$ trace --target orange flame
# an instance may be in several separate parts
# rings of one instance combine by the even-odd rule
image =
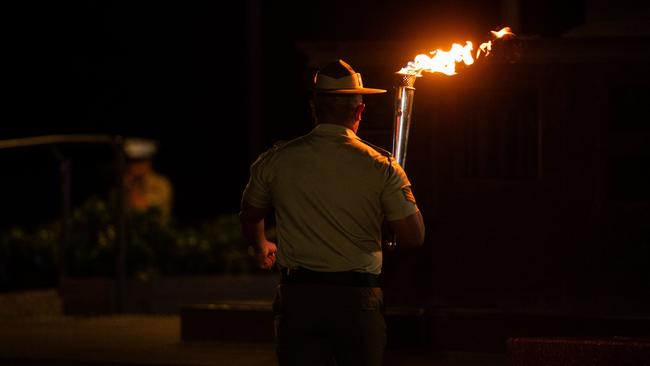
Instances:
[[[472,57],[473,46],[472,42],[467,41],[464,47],[454,42],[449,51],[444,51],[439,49],[430,52],[431,56],[424,54],[417,55],[414,60],[409,62],[407,66],[398,71],[399,74],[413,75],[420,77],[424,71],[433,73],[438,72],[451,76],[456,74],[456,64],[462,61],[466,65],[471,65],[484,53],[486,57],[490,53],[492,46],[492,41],[488,41],[481,44],[478,49],[475,57]],[[515,35],[509,27],[505,27],[498,31],[491,31],[492,35],[497,39]]]

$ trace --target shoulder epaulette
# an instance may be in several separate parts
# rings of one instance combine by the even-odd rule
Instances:
[[[375,150],[380,153],[380,154],[385,156],[390,159],[393,156],[391,152],[385,149],[371,143],[360,138],[358,138],[359,141],[367,145]]]

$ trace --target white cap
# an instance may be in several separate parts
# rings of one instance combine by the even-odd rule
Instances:
[[[158,147],[156,140],[137,138],[127,138],[124,142],[124,150],[127,156],[132,159],[147,159],[152,157],[156,154]]]

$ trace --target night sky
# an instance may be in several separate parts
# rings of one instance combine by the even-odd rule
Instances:
[[[162,148],[156,160],[157,169],[171,178],[175,186],[175,215],[182,220],[192,220],[237,211],[240,193],[246,182],[249,162],[276,140],[292,138],[311,129],[305,88],[310,72],[305,57],[296,46],[296,42],[323,41],[396,41],[445,35],[462,38],[477,35],[501,26],[500,1],[297,1],[250,1],[234,2],[102,1],[16,3],[7,7],[8,25],[5,29],[5,76],[9,79],[0,139],[69,133],[105,134],[159,139]],[[58,183],[57,162],[49,146],[0,152],[3,169],[3,226],[26,222],[33,223],[53,218],[58,212]],[[61,151],[73,160],[73,203],[78,204],[91,195],[104,194],[111,181],[111,152],[100,146],[60,146]],[[552,38],[584,20],[584,2],[522,1],[522,31]],[[250,131],[251,109],[260,120],[256,131]],[[257,85],[261,100],[251,100],[250,85]]]

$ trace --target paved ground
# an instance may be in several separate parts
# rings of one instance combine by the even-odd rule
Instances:
[[[180,342],[180,321],[178,316],[132,316],[128,315],[90,318],[50,317],[23,319],[0,319],[0,364],[33,365],[192,365],[268,366],[276,365],[271,343]],[[430,355],[420,355],[407,352],[392,351],[387,354],[387,365],[489,366],[506,365],[505,357],[499,354],[453,353]]]
[[[0,358],[12,360],[58,360],[83,361],[83,363],[106,362],[117,364],[190,365],[273,365],[273,355],[271,345],[265,344],[210,344],[204,343],[188,344],[179,342],[180,325],[178,316],[112,316],[93,318],[74,318],[64,317],[9,321],[5,319],[0,326]],[[76,365],[80,362],[69,362]]]
[[[74,366],[81,365],[101,366],[134,365],[183,365],[276,366],[272,343],[186,342],[180,342],[180,318],[176,315],[135,315],[92,317],[67,317],[58,313],[56,305],[43,306],[51,297],[51,293],[36,293],[29,299],[0,297],[0,365],[27,365],[31,366],[60,365]],[[505,354],[453,353],[425,355],[402,351],[387,352],[386,366],[398,365],[407,366],[506,366]],[[42,304],[35,307],[34,303]]]

